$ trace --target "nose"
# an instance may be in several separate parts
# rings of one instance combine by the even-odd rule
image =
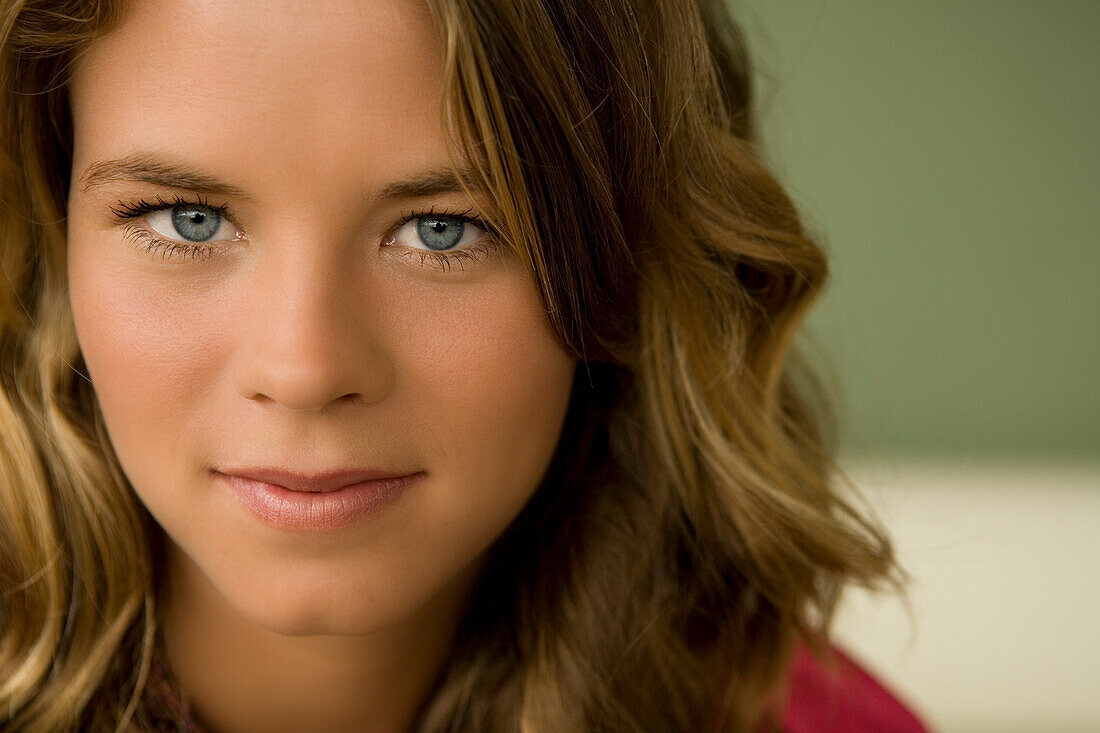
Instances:
[[[348,269],[296,257],[260,264],[242,296],[241,322],[233,375],[238,394],[256,403],[280,406],[295,411],[317,411],[338,403],[372,404],[383,400],[393,389],[394,365],[382,347],[377,330],[383,319],[372,318],[372,309],[347,273]]]

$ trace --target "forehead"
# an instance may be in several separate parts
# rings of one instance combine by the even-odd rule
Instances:
[[[426,3],[409,0],[326,0],[322,3],[267,0],[261,3],[226,0],[143,0],[129,3],[121,23],[107,36],[91,45],[75,64],[72,92],[77,154],[91,146],[96,156],[125,155],[136,148],[172,151],[289,181],[307,172],[340,177],[418,164],[446,153],[439,111],[442,73],[441,41]]]

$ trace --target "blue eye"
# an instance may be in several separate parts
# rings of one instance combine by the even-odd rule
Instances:
[[[121,202],[110,210],[127,228],[127,232],[141,249],[160,254],[163,259],[187,257],[193,260],[210,258],[222,245],[247,241],[245,233],[237,227],[226,206],[213,206],[202,201],[166,200],[158,196],[154,201]],[[477,263],[500,251],[501,241],[487,221],[470,215],[472,211],[439,212],[434,209],[404,214],[381,244],[422,265],[430,265],[442,270],[463,269],[463,265]]]
[[[194,242],[205,241],[216,234],[221,222],[221,218],[219,214],[208,207],[197,205],[174,207],[171,211],[171,219],[174,230],[186,240]]]
[[[409,215],[404,224],[397,229],[392,236],[395,241],[409,248],[433,252],[448,252],[478,240],[488,232],[480,220],[457,214],[425,213]]]
[[[431,249],[438,251],[450,249],[457,245],[462,238],[466,223],[458,217],[433,215],[429,217],[421,217],[417,219],[417,233],[423,243]]]
[[[161,236],[176,241],[203,243],[224,239],[234,239],[237,230],[235,226],[224,217],[219,210],[206,205],[194,203],[185,203],[157,209],[148,213],[146,219],[150,228]]]

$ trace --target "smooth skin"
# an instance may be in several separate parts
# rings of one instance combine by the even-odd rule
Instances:
[[[170,663],[197,716],[217,733],[300,731],[400,731],[408,728],[445,660],[487,551],[538,488],[560,436],[576,364],[552,332],[531,277],[515,254],[470,223],[459,246],[472,255],[442,268],[404,215],[432,210],[485,215],[477,200],[459,191],[395,198],[392,184],[449,167],[448,138],[441,123],[442,47],[427,6],[407,0],[331,0],[322,5],[282,0],[251,4],[210,0],[145,0],[129,4],[122,24],[78,58],[72,84],[75,148],[69,207],[69,285],[79,343],[116,453],[137,495],[168,536],[170,572],[163,633]],[[343,466],[424,472],[423,481],[379,513],[338,529],[286,529],[262,522],[216,479],[215,469],[263,465],[310,473]],[[172,208],[121,219],[117,212],[140,202],[177,201],[225,208],[212,234],[199,251],[173,227]],[[137,154],[173,168],[165,170],[117,163]],[[182,167],[213,180],[180,178]]]

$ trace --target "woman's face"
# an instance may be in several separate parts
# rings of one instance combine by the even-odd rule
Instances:
[[[116,453],[137,494],[169,536],[173,553],[250,619],[282,633],[355,633],[401,619],[474,574],[487,548],[516,516],[542,478],[559,438],[576,364],[552,334],[537,292],[520,261],[475,224],[440,213],[476,218],[486,210],[448,182],[448,139],[441,124],[442,47],[426,5],[402,0],[352,0],[312,4],[149,0],[131,3],[122,25],[79,57],[72,85],[75,144],[69,211],[69,285],[79,341]],[[339,488],[371,477],[369,472],[415,476],[409,481]]]

